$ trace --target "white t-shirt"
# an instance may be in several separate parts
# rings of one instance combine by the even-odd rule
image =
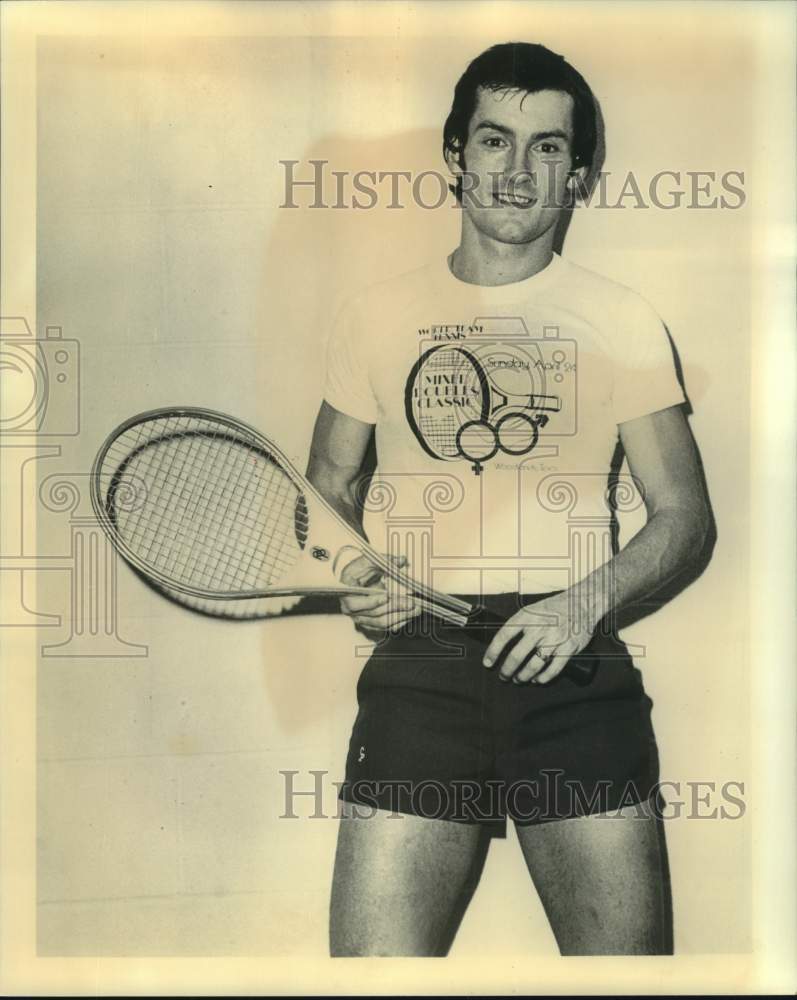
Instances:
[[[544,593],[572,585],[610,557],[607,480],[618,440],[618,424],[684,402],[666,330],[652,307],[634,291],[556,256],[546,268],[526,280],[501,286],[479,286],[457,280],[445,259],[365,290],[342,309],[329,340],[325,400],[338,411],[375,426],[378,469],[367,499],[364,526],[374,547],[408,555],[412,574],[449,593]]]

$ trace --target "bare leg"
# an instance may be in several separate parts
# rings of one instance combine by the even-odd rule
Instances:
[[[672,921],[669,876],[663,826],[647,803],[614,813],[516,828],[528,869],[542,901],[562,955],[650,955],[672,954]]]
[[[332,886],[330,917],[330,951],[332,956],[445,956],[481,874],[490,840],[479,827],[455,822],[395,814],[379,810],[367,818],[353,818],[351,805],[343,802]]]

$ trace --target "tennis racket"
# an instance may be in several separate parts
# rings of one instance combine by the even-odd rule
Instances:
[[[497,616],[409,577],[347,525],[274,443],[241,421],[212,410],[188,407],[149,411],[126,420],[104,441],[92,465],[91,496],[95,514],[118,551],[132,568],[160,593],[191,609],[224,618],[244,619],[273,616],[275,597],[295,601],[306,595],[341,595],[382,593],[373,587],[347,586],[338,577],[349,560],[364,553],[385,577],[406,589],[427,613],[448,624],[461,627],[487,643],[504,622]],[[573,680],[589,684],[595,664],[572,660],[566,668]]]

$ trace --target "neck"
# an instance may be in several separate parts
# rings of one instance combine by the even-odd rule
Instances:
[[[467,219],[463,219],[463,226],[460,244],[451,256],[450,265],[453,275],[464,282],[486,286],[498,286],[524,280],[544,269],[550,262],[553,256],[554,226],[534,241],[526,244],[509,244],[496,242],[469,225]]]

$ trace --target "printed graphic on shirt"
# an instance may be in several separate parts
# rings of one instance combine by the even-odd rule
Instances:
[[[531,339],[521,318],[515,320],[515,333],[497,340],[494,335],[472,336],[455,344],[439,342],[438,338],[422,342],[420,357],[410,370],[405,389],[405,410],[409,426],[425,453],[441,461],[467,460],[478,476],[485,464],[499,453],[511,456],[525,456],[533,451],[542,435],[574,434],[576,405],[576,341],[559,337],[557,328],[546,328],[544,339]],[[475,328],[487,330],[482,320]]]

